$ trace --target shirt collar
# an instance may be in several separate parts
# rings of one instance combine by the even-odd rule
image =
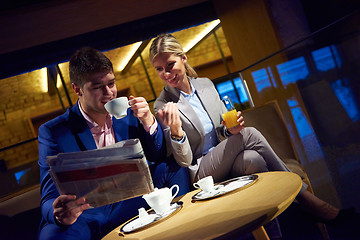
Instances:
[[[79,108],[81,113],[85,119],[91,131],[92,130],[97,129],[101,131],[101,130],[98,124],[90,118],[90,116],[85,113],[82,108],[80,102],[78,102]],[[112,125],[112,117],[108,114],[106,115],[105,132],[108,129],[110,129]]]
[[[180,90],[179,90],[182,95],[186,98],[190,98],[193,97],[196,92],[196,90],[191,82],[192,81],[189,81],[191,88],[191,93],[189,94],[186,93]]]

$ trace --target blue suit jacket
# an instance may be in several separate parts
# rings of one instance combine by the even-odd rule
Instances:
[[[49,174],[49,167],[46,161],[46,157],[55,155],[59,153],[82,151],[96,149],[96,144],[91,132],[84,118],[80,112],[78,103],[70,109],[69,109],[62,115],[40,126],[38,139],[39,141],[39,161],[40,171],[41,193],[41,208],[43,220],[51,223],[55,223],[52,204],[59,194]],[[113,118],[113,126],[116,137],[116,142],[128,139],[139,138],[148,161],[155,162],[160,162],[164,160],[166,155],[166,147],[163,138],[163,134],[159,124],[157,131],[152,136],[145,131],[139,120],[135,117],[129,108],[127,116],[121,119],[117,119]]]

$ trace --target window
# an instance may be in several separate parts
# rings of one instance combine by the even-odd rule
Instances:
[[[283,63],[277,65],[278,72],[281,80],[284,86],[285,86],[290,83],[293,83],[301,79],[305,79],[309,74],[309,71],[305,61],[304,57],[299,57]]]
[[[339,101],[347,113],[350,118],[353,122],[360,120],[360,113],[351,87],[347,86],[348,80],[346,79],[342,79],[344,80],[338,80],[330,84],[333,90]]]
[[[312,52],[312,56],[314,60],[316,67],[319,71],[327,71],[336,67],[336,66],[340,67],[341,63],[339,55],[335,46],[331,45],[314,51]]]
[[[269,77],[268,73],[265,68],[258,70],[251,73],[253,78],[258,92],[259,92],[265,88],[268,87],[272,87],[271,81]]]
[[[234,79],[233,78],[234,84],[229,80],[215,85],[219,93],[221,98],[222,98],[227,95],[228,96],[229,96],[234,104],[236,103],[238,104],[243,103],[248,101],[248,96],[247,96],[245,88],[240,78],[241,77],[238,77]],[[240,100],[237,96],[236,92],[236,90],[240,97]],[[234,89],[234,85],[235,85],[235,88]]]

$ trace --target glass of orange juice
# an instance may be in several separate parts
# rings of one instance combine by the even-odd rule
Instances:
[[[222,116],[225,122],[225,125],[228,129],[235,126],[239,124],[237,121],[237,111],[234,106],[231,100],[228,96],[224,96],[222,100],[224,104],[228,111],[227,113],[222,114]]]

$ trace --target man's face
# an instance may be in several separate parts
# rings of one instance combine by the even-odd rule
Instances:
[[[79,97],[79,100],[82,108],[88,115],[97,114],[108,114],[104,107],[104,104],[113,99],[117,97],[117,89],[115,83],[115,75],[111,72],[106,72],[104,73],[97,73],[90,76],[87,81],[82,88],[81,88],[73,84],[73,88]]]

